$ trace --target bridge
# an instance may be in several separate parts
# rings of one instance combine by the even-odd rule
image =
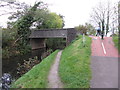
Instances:
[[[46,47],[45,40],[47,38],[65,38],[66,40],[66,46],[70,44],[71,41],[75,39],[76,35],[76,30],[73,28],[68,28],[64,29],[47,29],[35,30],[31,30],[31,35],[29,36],[30,40],[30,42],[32,49],[37,49]]]

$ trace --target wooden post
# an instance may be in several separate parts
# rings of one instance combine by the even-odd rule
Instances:
[[[85,35],[83,33],[83,45],[85,48]]]

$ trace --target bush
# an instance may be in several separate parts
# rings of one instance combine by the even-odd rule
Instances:
[[[118,37],[119,39],[118,35],[114,35],[113,37],[113,41],[115,45],[115,46],[118,50],[120,54],[120,48],[118,44]]]
[[[66,44],[66,40],[65,40],[62,38],[51,38],[46,40],[46,44],[48,48],[53,50],[53,51],[57,49],[61,49],[65,48]]]
[[[42,60],[42,62],[35,66],[29,71],[21,77],[15,82],[12,84],[12,88],[47,88],[48,80],[47,79],[51,65],[52,65],[58,52],[58,50],[57,50],[54,52],[49,56]]]

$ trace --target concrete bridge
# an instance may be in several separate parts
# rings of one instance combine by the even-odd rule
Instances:
[[[75,39],[76,35],[76,30],[73,28],[67,28],[65,29],[50,29],[36,30],[32,30],[30,37],[29,35],[30,41],[30,43],[32,47],[32,49],[37,49],[46,47],[45,40],[47,38],[65,38],[66,40],[66,46],[69,45],[70,42]]]

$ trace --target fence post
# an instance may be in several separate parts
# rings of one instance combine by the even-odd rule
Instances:
[[[83,33],[83,47],[85,47],[85,35]]]

